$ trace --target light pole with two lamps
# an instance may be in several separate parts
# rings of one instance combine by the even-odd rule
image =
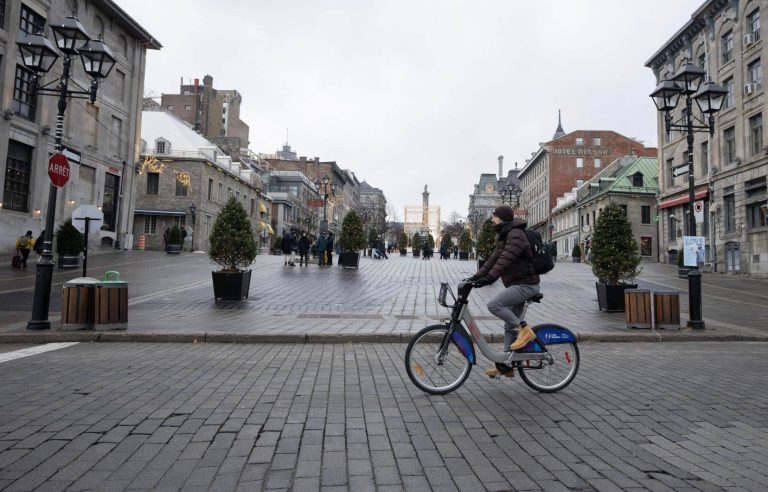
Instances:
[[[694,132],[707,132],[714,136],[714,116],[721,108],[728,91],[719,85],[711,81],[700,84],[706,72],[687,60],[680,69],[672,78],[661,81],[650,95],[659,112],[664,114],[665,130],[668,136],[672,129],[685,131],[687,135],[687,155],[688,191],[688,234],[696,237],[696,221],[693,209],[695,200],[693,154]],[[701,293],[701,273],[697,265],[693,265],[688,275],[689,287],[689,319],[687,325],[693,329],[704,329],[705,325],[702,316]],[[680,96],[684,96],[686,107],[684,115],[680,120],[674,121],[669,113],[677,107]],[[702,114],[706,116],[707,122],[693,116],[693,100],[695,100]]]
[[[188,208],[191,216],[192,228],[190,239],[190,252],[194,252],[194,241],[195,233],[196,213],[197,209],[195,204],[191,203]]]
[[[51,26],[55,41],[55,47],[42,32],[24,35],[17,43],[24,66],[33,73],[29,81],[29,92],[31,99],[39,95],[50,95],[58,97],[57,114],[55,134],[55,153],[62,153],[63,124],[68,98],[86,98],[95,103],[99,83],[108,76],[115,64],[115,56],[101,39],[91,39],[76,17],[71,16]],[[54,262],[52,243],[57,197],[57,187],[52,184],[49,189],[44,240],[41,257],[37,264],[31,320],[27,324],[27,330],[37,330],[50,329],[51,325],[48,319]],[[89,91],[69,90],[69,83],[72,60],[79,56],[82,62],[85,73],[92,78]],[[40,86],[40,78],[50,70],[60,55],[63,55],[62,74],[55,80]]]
[[[319,180],[314,183],[319,195],[323,201],[323,219],[320,225],[320,234],[326,233],[328,229],[327,212],[327,202],[330,197],[335,195],[336,187],[335,183],[332,183],[330,179],[327,175],[324,175],[321,180]]]
[[[501,187],[500,192],[502,204],[507,204],[511,206],[514,202],[514,207],[512,208],[517,208],[519,204],[519,199],[521,190],[518,186],[511,183],[507,183],[506,185]]]

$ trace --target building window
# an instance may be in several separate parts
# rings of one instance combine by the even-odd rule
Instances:
[[[165,154],[166,142],[162,141],[157,141],[156,144],[156,148],[155,150],[157,154]]]
[[[596,137],[594,138],[593,139],[593,146],[597,147],[601,146],[601,139],[600,137]]]
[[[601,166],[601,159],[599,158],[595,158],[594,161],[594,167],[596,168],[600,168]]]
[[[706,54],[707,53],[702,53],[698,58],[698,66],[706,72],[707,71]]]
[[[103,219],[103,226],[109,231],[115,231],[117,218],[115,213],[116,211],[117,198],[119,194],[119,189],[120,177],[117,175],[109,173],[105,173],[105,178],[103,194],[102,210],[104,218]]]
[[[148,172],[146,175],[147,177],[147,182],[146,195],[151,195],[155,196],[158,195],[159,185],[159,173]]]
[[[724,81],[724,89],[728,90],[723,101],[723,109],[731,108],[734,104],[734,83],[733,76]]]
[[[4,209],[25,212],[29,212],[30,177],[33,149],[34,148],[10,139],[9,144],[6,166],[4,192],[2,204]]]
[[[122,137],[122,131],[123,123],[121,119],[114,116],[113,115],[111,119],[112,127],[112,135],[110,139],[110,145],[112,154],[120,158],[122,157],[121,150],[123,138]]]
[[[766,182],[766,176],[762,177],[745,182],[745,193],[747,203],[745,209],[747,230],[766,226],[765,212],[760,208],[767,203],[768,196]]]
[[[653,240],[652,237],[642,236],[640,239],[640,252],[641,256],[652,256],[652,244]]]
[[[172,111],[174,110],[174,106],[173,104],[169,104],[167,107],[168,110]]]
[[[647,206],[643,205],[645,206],[641,206],[641,223],[644,224],[650,224],[651,222],[651,206]]]
[[[190,104],[186,104],[185,106],[185,110],[187,111],[191,111],[192,109],[192,108]]]
[[[175,180],[175,196],[187,196],[188,192],[188,189],[186,185],[182,184],[179,180]]]
[[[251,198],[250,201],[250,216],[252,217],[254,216],[255,206],[255,199]]]
[[[224,197],[223,196],[223,184],[219,182],[218,186],[217,203],[221,203]]]
[[[5,27],[5,22],[4,24],[5,18],[5,0],[0,0],[0,29],[4,29]]]
[[[155,234],[157,230],[157,216],[145,216],[144,229],[144,234]]]
[[[14,114],[33,122],[35,121],[36,107],[37,96],[33,97],[29,92],[30,86],[29,82],[32,76],[32,72],[21,66],[17,65],[15,76],[13,98],[12,105]]]
[[[733,59],[733,31],[729,31],[721,37],[721,56],[722,64],[725,64],[729,62]]]
[[[725,190],[726,193],[723,198],[723,212],[724,228],[726,232],[734,232],[736,228],[735,221],[735,196],[732,187],[730,187],[730,193],[728,193],[728,189]]]
[[[213,183],[213,179],[211,178],[208,179],[208,184],[207,197],[208,201],[212,201]]]
[[[759,9],[756,9],[747,15],[747,29],[748,33],[753,35],[755,42],[760,40],[760,18]]]
[[[623,204],[619,206],[623,211],[624,216],[627,217],[628,215],[628,206],[625,204]]]
[[[703,175],[708,173],[709,167],[709,141],[703,141],[700,146],[700,150],[701,174]]]
[[[736,159],[736,148],[735,127],[733,126],[728,128],[723,131],[724,151],[724,159],[726,163],[733,163]]]
[[[635,187],[643,187],[644,185],[644,177],[642,173],[640,172],[636,172],[632,177],[632,186]]]
[[[762,88],[762,68],[761,61],[762,60],[758,59],[748,64],[748,69],[747,79],[749,82],[755,84],[755,90],[758,91]]]
[[[674,179],[675,179],[673,174],[674,160],[673,158],[669,158],[666,162],[667,187],[670,188],[674,187]]]
[[[758,114],[749,118],[750,142],[750,150],[752,156],[762,153],[763,141],[762,114]]]
[[[584,144],[584,139],[580,137],[579,137],[577,138],[576,139],[576,146],[583,146]]]
[[[676,240],[677,234],[676,235],[677,227],[677,221],[671,209],[670,209],[667,221],[668,227],[667,236],[667,240],[671,242],[672,241]]]
[[[230,187],[228,187],[228,190],[227,199],[231,198],[233,194],[232,192],[232,188]]]
[[[576,161],[576,167],[579,168],[583,168],[583,164],[584,160],[583,158],[577,158]]]
[[[39,32],[44,32],[45,22],[45,18],[30,9],[25,5],[22,4],[21,8],[20,23],[20,34],[35,34]]]

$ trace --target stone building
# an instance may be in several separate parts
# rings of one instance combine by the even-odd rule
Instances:
[[[218,214],[231,196],[241,202],[248,215],[254,233],[261,241],[270,240],[274,232],[270,226],[272,203],[264,192],[264,184],[257,173],[234,161],[211,142],[195,132],[192,126],[159,107],[155,110],[145,110],[142,115],[142,159],[137,168],[134,220],[135,247],[144,242],[146,249],[163,249],[162,235],[167,228],[177,225],[186,230],[185,249],[208,251],[209,237]]]
[[[87,99],[69,99],[63,126],[63,141],[70,164],[70,181],[58,191],[54,228],[70,217],[75,207],[85,204],[99,206],[104,214],[104,224],[93,247],[121,247],[131,242],[132,218],[128,196],[134,185],[134,165],[139,155],[140,115],[147,50],[161,49],[159,42],[111,0],[89,1],[63,0],[55,2],[0,0],[0,93],[3,117],[0,122],[0,252],[12,249],[18,236],[31,229],[36,236],[45,226],[50,184],[46,163],[54,148],[58,97],[38,94],[35,98],[29,92],[30,72],[23,68],[16,43],[22,35],[42,28],[51,41],[52,35],[49,25],[74,13],[91,37],[101,36],[115,55],[116,64],[109,76],[99,84],[96,102],[91,104]],[[87,88],[91,83],[78,59],[74,59],[69,89]],[[48,75],[42,77],[41,84],[51,83],[61,71],[62,61],[58,60]]]
[[[705,70],[707,77],[728,90],[722,110],[715,115],[715,134],[695,133],[694,148],[695,200],[702,202],[696,234],[705,237],[707,263],[704,268],[720,272],[743,273],[763,277],[768,276],[768,228],[766,222],[768,207],[768,147],[765,143],[764,121],[766,112],[765,61],[768,57],[768,43],[762,33],[761,20],[768,12],[766,4],[757,0],[745,1],[708,0],[696,10],[688,21],[652,55],[646,63],[660,81],[672,77],[687,59]],[[671,259],[679,248],[682,236],[688,235],[689,191],[687,174],[676,178],[672,174],[672,168],[687,162],[686,133],[677,132],[666,134],[663,116],[659,113],[658,128],[660,175],[660,216],[662,223],[662,254]],[[686,107],[682,101],[672,116],[677,121]],[[694,114],[699,115],[694,103]]]
[[[364,180],[359,184],[360,207],[364,228],[368,231],[373,231],[378,236],[385,234],[388,228],[387,219],[387,201],[383,191],[370,185]]]
[[[240,112],[242,97],[237,90],[218,90],[213,87],[213,76],[205,75],[201,86],[198,78],[187,84],[181,79],[179,94],[161,94],[161,105],[166,109],[172,112],[191,125],[197,131],[213,142],[227,154],[237,160],[242,149],[247,149],[249,144],[249,126],[240,119]]]
[[[551,211],[557,204],[557,199],[574,188],[579,186],[600,172],[603,167],[621,157],[631,154],[638,156],[656,157],[656,148],[647,148],[642,143],[609,130],[580,130],[565,134],[560,123],[554,139],[540,144],[537,151],[532,154],[518,174],[518,178],[522,189],[521,200],[521,208],[525,209],[529,227],[538,231],[546,242],[553,239],[554,226],[551,220]]]

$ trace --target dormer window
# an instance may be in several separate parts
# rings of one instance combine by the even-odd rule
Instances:
[[[171,143],[166,140],[161,138],[162,139],[157,139],[155,142],[155,153],[158,154],[166,154],[170,152],[170,144]]]
[[[639,172],[636,172],[632,177],[633,188],[634,187],[642,187],[644,186],[643,181],[643,174]]]

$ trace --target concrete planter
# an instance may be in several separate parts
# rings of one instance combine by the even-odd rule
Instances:
[[[359,266],[360,257],[360,253],[356,252],[342,252],[339,257],[338,264],[343,268],[353,268],[357,269]]]
[[[80,263],[80,255],[59,255],[57,264],[59,269],[67,269],[78,268]]]
[[[212,272],[212,276],[215,300],[240,300],[244,298],[248,298],[251,276],[251,270],[241,272]]]
[[[168,244],[166,247],[166,253],[174,255],[175,254],[179,254],[181,253],[182,245],[178,244]]]
[[[611,285],[600,282],[596,282],[596,286],[598,299],[599,308],[601,311],[612,312],[625,312],[625,300],[624,291],[628,289],[637,289],[637,284],[621,284]]]

